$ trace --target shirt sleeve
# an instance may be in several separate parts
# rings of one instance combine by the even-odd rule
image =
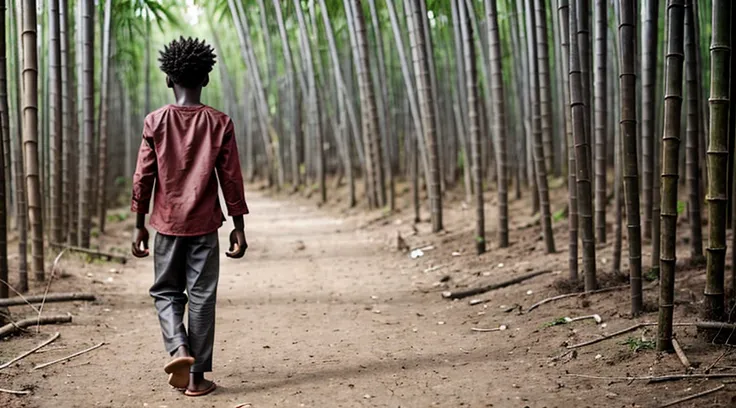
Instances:
[[[133,178],[133,189],[131,207],[131,212],[146,214],[149,212],[150,202],[154,185],[157,175],[157,162],[153,137],[149,120],[147,117],[144,123],[143,137],[138,155],[136,169]]]
[[[244,193],[244,184],[239,159],[238,151],[234,134],[234,127],[232,121],[228,120],[221,148],[217,158],[216,168],[229,216],[235,216],[248,214],[249,210],[246,203]]]

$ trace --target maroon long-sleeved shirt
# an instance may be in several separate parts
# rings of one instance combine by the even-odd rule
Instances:
[[[136,170],[133,179],[133,193],[131,210],[136,213],[148,213],[152,194],[154,199],[154,206],[150,221],[151,226],[161,234],[179,236],[195,236],[209,234],[221,227],[224,219],[218,196],[218,177],[228,212],[231,217],[249,213],[244,194],[243,182],[232,121],[227,115],[205,105],[195,106],[167,105],[151,113],[145,118],[142,143],[139,151]]]

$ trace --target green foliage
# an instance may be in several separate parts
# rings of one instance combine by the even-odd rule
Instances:
[[[121,222],[126,221],[129,217],[129,213],[125,212],[121,213],[114,213],[108,214],[107,219],[108,222],[112,223],[117,222]]]
[[[567,319],[566,321],[565,317],[560,317],[555,319],[552,321],[548,322],[543,325],[544,328],[567,324]]]
[[[656,344],[654,341],[641,339],[641,338],[630,337],[622,344],[628,346],[631,351],[635,353],[641,350],[651,350],[655,349]]]
[[[129,179],[126,177],[120,176],[115,179],[115,186],[118,187],[125,187],[129,185]]]
[[[567,208],[563,208],[563,209],[556,211],[553,215],[553,220],[554,222],[558,222],[567,218],[568,214]]]
[[[465,161],[465,155],[463,151],[458,151],[457,166],[460,172],[464,171]]]
[[[645,273],[644,278],[646,281],[651,282],[655,281],[659,279],[659,272],[658,268],[657,270],[651,268]]]
[[[682,215],[685,211],[687,207],[687,206],[686,202],[677,200],[677,213],[678,215]]]

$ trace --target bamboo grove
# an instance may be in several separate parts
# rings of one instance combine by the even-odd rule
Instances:
[[[433,233],[443,231],[443,202],[448,190],[460,189],[475,209],[473,245],[478,254],[515,244],[508,202],[529,195],[547,254],[562,248],[569,253],[569,280],[583,279],[585,291],[598,289],[600,273],[626,274],[630,283],[632,316],[643,312],[642,279],[650,273],[660,277],[658,348],[671,348],[677,257],[690,259],[706,273],[705,320],[732,319],[726,304],[727,228],[736,226],[734,211],[734,136],[736,122],[730,78],[736,11],[728,0],[219,0],[215,1],[91,0],[2,1],[0,64],[1,173],[0,278],[16,282],[18,291],[28,290],[28,269],[39,282],[44,279],[48,247],[63,245],[90,247],[105,231],[109,210],[127,190],[143,115],[169,99],[155,64],[155,49],[173,33],[204,37],[218,49],[218,65],[207,101],[235,118],[246,179],[265,181],[273,189],[291,193],[301,191],[324,203],[346,185],[346,205],[396,211],[402,187],[408,184],[415,222],[428,210]],[[564,210],[553,211],[552,193],[560,188],[568,191]],[[7,237],[18,243],[19,262],[8,268]],[[614,262],[601,262],[595,251],[602,245],[614,246]],[[677,253],[678,227],[686,230],[689,253]],[[554,223],[566,223],[568,243],[555,242]],[[489,205],[497,206],[496,219],[486,220]]]

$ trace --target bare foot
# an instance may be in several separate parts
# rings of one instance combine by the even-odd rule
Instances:
[[[182,389],[187,387],[189,383],[189,374],[190,368],[194,362],[194,360],[190,355],[186,346],[180,346],[174,354],[172,360],[164,366],[164,370],[169,376],[169,384],[178,389]]]
[[[187,388],[187,392],[193,394],[204,395],[203,392],[207,393],[213,390],[214,383],[204,378],[204,373],[190,373],[190,377],[189,384]]]

